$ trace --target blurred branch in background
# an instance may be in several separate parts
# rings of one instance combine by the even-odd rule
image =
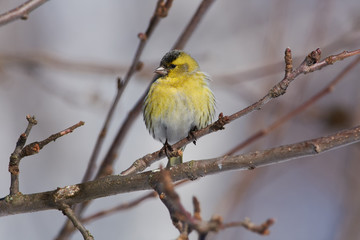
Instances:
[[[52,70],[74,72],[86,74],[89,73],[96,74],[111,75],[118,74],[123,75],[129,67],[113,63],[104,63],[76,61],[72,59],[65,59],[48,53],[40,52],[34,52],[26,54],[22,53],[20,54],[0,53],[0,64],[3,71],[10,67],[18,67],[21,69],[25,69],[34,67],[45,68]],[[243,70],[235,69],[231,72],[219,73],[213,75],[213,79],[222,79],[221,84],[234,85],[246,81],[250,81],[274,75],[280,72],[283,67],[283,61],[276,61],[268,65],[257,66],[252,69],[247,69]],[[360,40],[360,29],[353,29],[322,48],[322,52],[327,53],[332,53],[340,50],[354,48]],[[155,60],[154,63],[142,66],[142,71],[138,71],[137,75],[141,77],[140,79],[150,79],[153,75],[153,69],[147,66],[155,65]],[[181,35],[177,41],[180,45],[176,44],[173,48],[182,49],[181,47],[184,43],[185,38]],[[300,62],[303,58],[299,56],[293,57],[293,62]],[[190,31],[187,27],[184,34],[189,35],[191,29],[193,29],[193,25],[190,25]]]
[[[49,0],[29,0],[23,4],[7,12],[0,15],[0,26],[4,25],[18,19],[25,20],[29,19],[29,13],[48,1]]]

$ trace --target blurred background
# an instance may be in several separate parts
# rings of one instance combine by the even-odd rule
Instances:
[[[19,136],[26,128],[26,114],[35,115],[39,124],[32,129],[28,142],[45,139],[50,135],[76,123],[81,120],[86,122],[84,126],[48,145],[39,154],[23,159],[20,165],[20,191],[25,194],[47,191],[81,181],[97,137],[116,92],[116,78],[124,76],[131,62],[139,41],[136,34],[146,30],[157,1],[88,1],[52,0],[30,13],[28,21],[19,20],[0,27],[0,146],[0,198],[9,194],[10,178],[8,168],[9,157]],[[298,1],[294,0],[215,1],[184,49],[200,62],[201,69],[212,76],[211,86],[217,99],[217,113],[231,114],[262,98],[272,86],[284,77],[284,49],[291,47],[295,66],[299,65],[307,54],[319,47],[323,57],[360,48],[360,3],[356,0],[312,0]],[[208,219],[214,214],[223,216],[225,222],[244,220],[248,216],[254,223],[261,223],[268,218],[277,219],[269,236],[264,237],[240,228],[231,228],[212,235],[208,239],[349,239],[359,239],[360,204],[359,143],[316,156],[248,171],[233,171],[206,177],[180,186],[177,190],[187,210],[192,211],[192,196],[196,195],[201,204],[203,218]],[[188,145],[183,160],[203,159],[221,156],[255,132],[270,125],[321,90],[356,58],[350,58],[316,72],[298,77],[283,96],[271,102],[261,109],[226,126],[225,130],[201,138],[196,145]],[[264,149],[322,136],[357,125],[360,119],[359,102],[359,65],[345,76],[332,92],[293,119],[238,153]],[[102,159],[119,127],[129,111],[145,90],[162,56],[170,49],[202,1],[174,1],[167,18],[163,19],[148,42],[141,58],[145,68],[132,78],[118,106],[98,162]],[[112,215],[86,225],[96,239],[175,239],[179,232],[173,227],[167,210],[159,200],[146,200],[138,207]],[[60,211],[53,210],[0,218],[0,239],[55,239],[66,218]],[[136,159],[161,148],[161,144],[149,135],[139,115],[121,147],[115,167],[116,175],[127,168]],[[132,200],[146,192],[136,192],[95,200],[83,216]],[[0,0],[0,12],[3,13],[21,4],[23,0]],[[153,164],[152,168],[167,164],[165,160]],[[70,239],[83,239],[76,231]],[[198,239],[194,232],[189,239]]]

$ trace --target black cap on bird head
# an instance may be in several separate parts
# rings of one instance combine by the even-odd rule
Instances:
[[[170,64],[172,62],[177,58],[178,58],[181,53],[183,53],[183,51],[179,50],[172,50],[168,52],[167,52],[162,59],[160,63],[160,66],[166,66]]]

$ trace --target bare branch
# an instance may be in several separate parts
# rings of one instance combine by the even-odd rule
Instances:
[[[0,26],[4,25],[8,23],[18,19],[27,20],[29,16],[29,13],[43,4],[49,0],[29,0],[23,4],[7,12],[0,15]]]
[[[261,235],[269,235],[270,233],[269,229],[275,222],[275,220],[271,218],[267,220],[263,223],[261,225],[257,225],[251,222],[250,219],[246,218],[244,221],[238,222],[227,223],[222,225],[221,228],[223,229],[232,227],[236,227],[241,226],[253,232],[255,232]]]
[[[347,73],[349,73],[355,66],[359,64],[360,60],[360,57],[357,57],[342,71],[324,88],[312,97],[302,104],[284,116],[280,118],[272,124],[266,128],[260,130],[248,138],[226,153],[225,155],[232,155],[250,144],[274,130],[279,127],[285,122],[291,119],[302,112],[307,108],[311,106],[316,102],[326,95],[330,93],[334,90],[335,85],[341,81]]]
[[[156,192],[153,191],[140,197],[127,203],[119,204],[119,205],[109,209],[101,211],[98,212],[82,219],[81,222],[86,223],[91,222],[108,215],[117,213],[118,212],[130,209],[138,205],[148,199],[154,198],[158,196]],[[185,179],[183,180],[178,182],[173,185],[177,186],[180,185],[184,183],[189,182],[189,180]]]
[[[76,216],[74,212],[71,208],[70,206],[64,204],[63,208],[62,209],[63,213],[68,217],[73,224],[80,232],[83,236],[84,240],[94,240],[93,236],[89,233],[89,231],[85,228],[81,222]]]
[[[71,132],[78,127],[82,126],[84,123],[82,121],[64,130],[52,135],[43,141],[30,143],[24,147],[28,136],[32,127],[37,124],[34,116],[31,118],[29,114],[26,117],[28,121],[28,125],[26,131],[22,134],[21,134],[14,151],[10,157],[9,167],[9,171],[11,175],[10,195],[13,195],[19,193],[19,166],[21,159],[27,156],[32,155],[37,153],[46,145],[52,141],[54,141],[58,138]]]
[[[19,166],[21,158],[21,153],[28,137],[33,126],[37,124],[37,122],[34,116],[27,115],[26,118],[28,122],[28,125],[24,133],[20,135],[20,136],[16,144],[16,146],[13,152],[10,157],[9,165],[8,170],[10,172],[11,176],[10,191],[10,195],[13,195],[19,193]]]
[[[62,58],[58,56],[47,53],[41,52],[34,52],[30,54],[21,54],[1,53],[0,56],[3,65],[10,65],[10,66],[18,64],[23,68],[27,68],[31,66],[41,67],[59,70],[63,70],[71,72],[80,72],[96,74],[107,74],[111,75],[118,74],[121,72],[124,72],[128,69],[124,66],[120,66],[113,64],[106,64],[84,61],[79,61],[68,59]]]
[[[199,6],[197,10],[188,24],[172,48],[173,49],[183,49],[191,36],[207,11],[210,7],[214,1],[215,0],[203,0]]]
[[[214,216],[208,221],[203,221],[200,215],[200,204],[196,197],[193,197],[194,211],[193,217],[189,212],[187,212],[184,208],[177,193],[176,193],[171,179],[169,170],[165,170],[161,169],[159,178],[155,181],[150,183],[158,194],[161,200],[167,208],[169,212],[174,225],[178,229],[181,234],[178,239],[182,239],[182,236],[187,236],[194,229],[199,235],[199,239],[205,239],[209,232],[217,232],[222,229],[225,229],[229,227],[241,226],[251,231],[264,235],[268,235],[270,233],[268,228],[274,224],[274,220],[270,219],[260,225],[256,225],[248,219],[242,222],[223,224],[223,219],[219,216]]]
[[[22,150],[20,154],[21,158],[35,154],[36,154],[45,146],[51,142],[67,134],[72,133],[75,129],[84,125],[85,123],[82,121],[81,121],[76,124],[57,133],[53,134],[47,138],[43,140],[38,142],[38,141],[31,143],[25,146]]]
[[[181,234],[185,229],[187,229],[187,225],[193,224],[195,220],[189,212],[187,212],[181,203],[179,195],[175,191],[173,183],[169,171],[165,169],[160,169],[160,173],[158,177],[150,179],[150,184],[153,188],[158,194],[160,199],[164,204],[168,210],[174,226],[178,229]]]
[[[177,165],[170,169],[170,174],[173,181],[178,181],[184,179],[194,179],[208,175],[236,169],[240,170],[251,169],[302,157],[314,155],[340,147],[355,143],[360,141],[360,125],[353,128],[341,131],[337,133],[323,137],[261,151],[257,151],[235,156],[228,156],[205,160],[192,161]],[[151,182],[156,182],[160,175],[159,170],[155,170],[133,175],[121,176],[107,176],[90,182],[69,186],[55,190],[46,192],[26,195],[18,195],[10,196],[0,199],[0,216],[52,209],[58,209],[60,204],[64,203],[70,206],[79,203],[91,200],[98,198],[123,193],[151,189]],[[64,194],[63,194],[64,189],[71,189]]]

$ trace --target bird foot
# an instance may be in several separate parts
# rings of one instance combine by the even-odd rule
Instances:
[[[168,158],[181,156],[183,155],[183,151],[180,149],[174,149],[167,141],[166,139],[166,141],[163,148],[164,148],[165,153]]]
[[[189,141],[193,140],[193,144],[196,145],[196,142],[197,140],[194,134],[194,132],[198,130],[196,126],[192,128],[189,132],[187,138]]]

